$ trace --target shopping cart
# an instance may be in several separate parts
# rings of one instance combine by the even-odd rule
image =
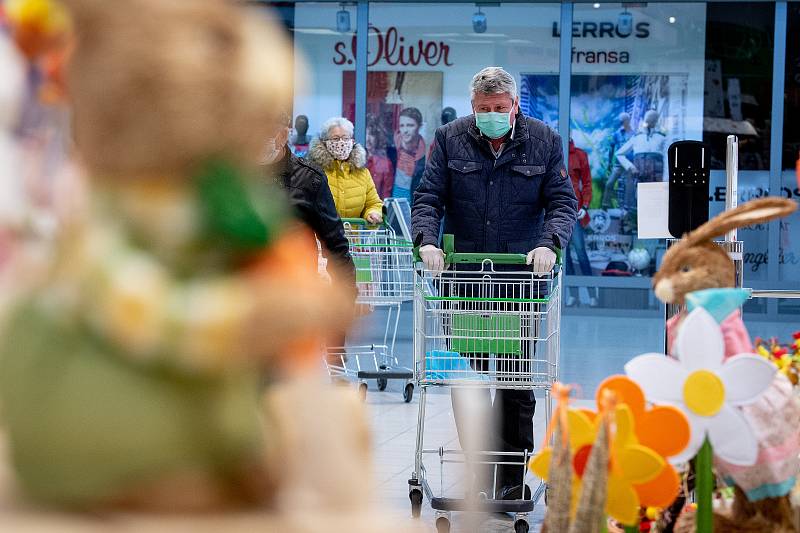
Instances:
[[[479,498],[469,494],[459,498],[446,495],[444,479],[454,463],[491,471],[496,482],[498,467],[519,468],[520,485],[524,483],[527,462],[534,451],[512,452],[487,451],[479,452],[424,446],[426,397],[428,387],[540,390],[544,392],[547,418],[552,411],[551,386],[558,378],[561,280],[560,267],[545,276],[535,275],[526,264],[526,256],[517,254],[472,254],[454,253],[452,236],[445,235],[444,250],[449,269],[437,276],[419,269],[415,278],[414,325],[415,378],[420,390],[414,473],[408,483],[413,516],[419,517],[424,494],[436,512],[436,527],[439,532],[449,531],[451,511],[501,512],[514,514],[514,531],[525,532],[529,531],[528,515],[546,490],[542,482],[527,500],[524,491],[519,500],[499,500],[493,482],[491,492]],[[425,459],[433,456],[438,460],[439,486],[435,492],[429,481]]]
[[[367,380],[376,380],[378,389],[382,391],[386,389],[389,380],[404,380],[403,397],[406,402],[410,402],[414,393],[413,370],[400,365],[394,352],[402,303],[413,300],[413,247],[411,243],[396,236],[393,229],[384,224],[370,225],[363,219],[343,219],[345,233],[350,245],[350,251],[355,267],[358,295],[356,303],[365,308],[380,307],[387,309],[387,317],[381,344],[341,347],[329,347],[325,361],[331,379],[346,379],[358,382],[361,395],[366,398]]]

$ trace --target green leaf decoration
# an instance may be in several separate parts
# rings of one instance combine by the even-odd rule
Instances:
[[[274,236],[274,231],[253,203],[262,199],[255,199],[248,189],[244,178],[238,168],[223,160],[212,160],[204,165],[196,177],[198,194],[201,210],[207,229],[213,237],[221,239],[226,243],[235,247],[253,250],[266,247]],[[266,196],[263,201],[268,202]]]

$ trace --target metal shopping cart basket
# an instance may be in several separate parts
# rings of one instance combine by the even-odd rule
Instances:
[[[358,382],[362,397],[366,396],[367,380],[375,379],[379,390],[385,390],[389,380],[404,380],[403,397],[406,402],[411,402],[414,389],[412,369],[401,367],[395,354],[395,346],[402,303],[413,300],[413,247],[410,242],[397,237],[393,229],[384,224],[370,225],[363,219],[343,219],[345,233],[350,245],[350,252],[355,265],[358,294],[356,302],[365,308],[382,307],[388,310],[382,344],[340,347],[329,347],[325,361],[330,376],[334,379],[344,378]]]
[[[554,271],[543,276],[534,274],[525,264],[526,256],[517,254],[454,254],[452,236],[445,235],[444,250],[449,269],[437,276],[419,269],[415,278],[414,327],[415,378],[420,390],[414,473],[408,483],[413,516],[420,516],[423,495],[427,497],[436,513],[436,524],[438,532],[449,531],[451,511],[509,512],[514,515],[514,531],[528,532],[528,515],[545,490],[542,483],[528,500],[523,492],[519,500],[499,500],[493,483],[492,493],[480,499],[467,494],[459,498],[445,494],[447,471],[459,464],[492,470],[496,480],[498,467],[519,468],[520,484],[524,482],[527,461],[534,451],[512,452],[487,451],[478,453],[438,446],[425,446],[425,412],[427,388],[434,387],[539,390],[544,392],[547,418],[552,411],[550,391],[558,376],[559,352],[561,277],[558,264]],[[438,463],[438,486],[435,490],[428,478],[428,457]]]

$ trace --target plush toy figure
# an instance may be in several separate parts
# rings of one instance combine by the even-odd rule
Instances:
[[[323,283],[317,275],[314,238],[293,226],[284,210],[285,200],[253,169],[276,112],[288,100],[291,56],[281,31],[272,22],[223,0],[63,0],[74,27],[75,47],[67,64],[66,87],[73,113],[77,150],[91,177],[91,206],[61,227],[55,257],[42,278],[13,305],[0,337],[0,420],[8,437],[11,459],[21,490],[38,501],[71,507],[121,506],[138,508],[201,509],[270,502],[276,492],[268,439],[277,431],[261,397],[265,381],[317,366],[327,333],[345,328],[351,314],[345,289]],[[316,434],[318,445],[328,437]]]
[[[791,214],[797,207],[793,201],[778,198],[766,198],[748,202],[716,217],[687,235],[667,251],[660,269],[653,280],[656,296],[665,303],[687,305],[690,310],[702,306],[718,321],[724,335],[726,358],[742,353],[753,353],[753,346],[739,310],[747,296],[745,292],[734,289],[734,265],[727,253],[711,240],[723,235],[732,229],[765,222]],[[788,495],[800,470],[798,455],[800,451],[800,404],[792,391],[791,384],[783,374],[777,373],[772,385],[760,401],[740,408],[759,439],[758,463],[750,467],[733,466],[717,459],[717,468],[727,479],[735,484],[735,497],[732,517],[716,515],[714,529],[718,532],[763,531],[765,521],[781,531],[792,527]],[[667,335],[671,346],[685,315],[685,311],[673,317],[667,324]]]

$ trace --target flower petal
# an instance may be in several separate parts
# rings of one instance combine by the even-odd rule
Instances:
[[[625,373],[641,387],[647,399],[655,403],[679,403],[682,399],[682,387],[688,373],[677,361],[662,354],[651,353],[637,356],[625,365]]]
[[[640,445],[633,445],[625,448],[620,451],[617,458],[623,478],[630,483],[637,484],[645,483],[657,477],[666,464],[664,459],[651,449]]]
[[[583,412],[573,409],[568,409],[569,438],[572,451],[574,453],[583,446],[592,444],[596,437],[596,430],[595,426]]]
[[[690,441],[691,431],[687,418],[678,408],[671,406],[657,406],[647,411],[637,420],[636,431],[640,444],[647,446],[663,456],[668,457],[677,455],[684,450]]]
[[[729,405],[725,404],[717,415],[708,419],[708,428],[709,438],[715,455],[732,464],[740,466],[749,466],[754,464],[758,456],[758,445],[755,435],[744,417],[738,409]]]
[[[576,407],[575,410],[581,413],[586,416],[589,421],[594,425],[596,425],[596,420],[598,413],[587,408]]]
[[[682,412],[689,422],[690,430],[689,442],[682,452],[670,457],[671,464],[678,464],[685,463],[697,455],[707,435],[707,426],[710,418],[695,415],[684,408]]]
[[[724,384],[726,401],[733,405],[745,405],[755,402],[759,397],[771,384],[775,376],[777,369],[772,363],[758,356],[749,354],[742,354],[729,358],[718,372]]]
[[[681,325],[673,350],[673,355],[677,356],[685,368],[690,371],[702,369],[718,369],[724,359],[724,341],[720,326],[712,316],[705,309],[697,308],[688,315]]]
[[[625,404],[621,404],[616,406],[615,413],[616,433],[613,444],[621,449],[629,445],[633,445],[638,443],[634,430],[635,426],[635,422],[633,413],[629,406]]]
[[[680,492],[680,478],[674,467],[667,463],[659,475],[655,478],[647,483],[634,485],[634,489],[639,497],[641,506],[650,507],[665,508],[672,504]]]
[[[549,468],[553,451],[551,447],[547,447],[530,459],[528,464],[529,470],[542,479],[546,481],[549,477]]]
[[[623,403],[629,406],[635,418],[638,418],[645,409],[645,398],[643,392],[636,382],[624,375],[613,375],[604,380],[599,386],[596,393],[596,403],[600,405],[604,390],[609,390],[616,393],[618,403]]]
[[[614,519],[626,525],[633,525],[637,523],[639,516],[639,510],[640,504],[638,496],[630,483],[614,475],[610,475],[608,481],[608,491],[606,505],[606,512]]]

